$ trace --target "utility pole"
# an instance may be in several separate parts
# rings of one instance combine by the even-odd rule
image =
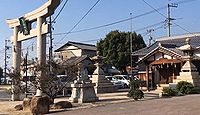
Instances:
[[[147,33],[149,37],[149,42],[148,46],[152,45],[151,44],[152,39],[153,41],[152,35],[152,31],[153,33],[154,29],[149,29],[148,31],[147,29]]]
[[[27,50],[24,61],[25,67],[25,73],[26,71],[25,76],[26,76],[25,79],[26,77],[25,82],[25,89],[26,87],[25,91],[25,95],[27,99],[28,91],[28,86],[27,81],[29,80],[28,77],[28,47]]]
[[[53,41],[52,34],[52,20],[50,15],[49,19],[50,25],[50,34],[49,47],[49,61],[52,60],[52,54],[53,50],[52,41]]]
[[[50,25],[50,31],[49,35],[50,33],[49,38],[50,36],[49,45],[49,61],[52,61],[52,56],[53,58],[52,51],[53,53],[53,48],[52,41],[53,43],[52,30],[52,20],[50,15],[49,19]],[[51,64],[49,67],[49,70],[51,73],[52,69]]]
[[[4,65],[5,65],[4,68],[4,84],[6,84],[6,80],[7,74],[6,72],[7,68],[7,58],[9,58],[7,51],[10,49],[10,46],[8,46],[8,42],[10,42],[10,40],[5,40],[5,57],[4,62],[5,60]],[[1,82],[2,82],[2,81],[1,80]]]
[[[173,7],[177,8],[179,6],[176,4],[171,3],[173,4],[168,4],[167,9],[167,20],[166,18],[167,23],[168,33],[168,37],[172,36],[171,35],[171,27],[169,27],[173,24],[171,24],[171,20],[176,20],[172,18],[171,19],[170,12],[170,8]]]
[[[130,64],[131,68],[131,80],[133,76],[132,73],[132,67],[133,69],[132,64],[133,66],[132,61],[133,61],[132,58],[132,13],[130,13],[131,19],[131,26],[130,39],[130,56],[131,66]]]

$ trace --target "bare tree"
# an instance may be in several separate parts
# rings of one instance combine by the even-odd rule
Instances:
[[[20,72],[21,71],[12,71],[11,73],[11,70],[8,74],[8,75],[11,79],[12,87],[11,85],[11,90],[10,91],[11,95],[21,95],[19,94],[24,93],[25,89],[24,88],[21,84],[21,77],[22,79]],[[14,100],[13,98],[12,100]]]
[[[43,65],[40,65],[36,64],[35,67],[35,72],[36,80],[33,82],[37,89],[39,89],[50,98],[51,102],[54,103],[54,99],[56,98],[59,93],[59,92],[63,91],[63,90],[67,85],[68,82],[73,79],[70,75],[74,74],[73,73],[73,72],[69,74],[66,78],[66,82],[63,83],[57,76],[58,75],[64,71],[65,71],[65,68],[64,68],[58,64],[54,61],[48,61],[47,64]],[[45,74],[45,76],[41,77],[39,75],[40,71],[43,71]],[[70,70],[73,70],[73,67],[71,67]],[[67,71],[69,71],[68,69]]]

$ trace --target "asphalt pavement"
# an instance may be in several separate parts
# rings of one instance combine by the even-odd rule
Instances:
[[[141,100],[137,101],[135,101],[132,99],[127,97],[128,89],[122,89],[115,93],[110,93],[98,94],[99,100],[98,102],[90,103],[86,103],[82,104],[74,103],[73,104],[74,107],[69,109],[55,110],[51,110],[49,114],[47,115],[66,115],[64,114],[73,115],[126,115],[200,115],[200,94],[196,95],[192,95],[182,96],[167,98],[159,98],[157,93],[153,91],[149,92],[145,92],[145,98]],[[29,112],[19,111],[14,111],[14,106],[18,104],[22,104],[22,101],[9,101],[10,97],[10,94],[4,90],[0,90],[0,115],[2,114],[25,115],[29,114]],[[60,97],[62,98],[58,98],[54,101],[59,101],[68,100],[68,97]]]
[[[200,108],[199,110],[200,104],[200,96],[199,94],[197,95],[191,95],[183,96],[168,98],[150,98],[146,100],[132,101],[116,103],[101,105],[99,106],[82,109],[72,110],[65,110],[57,112],[52,112],[48,115],[66,115],[64,114],[73,115],[200,115]]]

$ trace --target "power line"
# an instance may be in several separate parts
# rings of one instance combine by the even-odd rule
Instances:
[[[153,28],[154,30],[155,31],[160,29],[164,27],[166,25],[162,25],[156,28]],[[145,36],[149,33],[147,32],[143,32],[145,33],[141,33],[141,35]]]
[[[164,23],[164,21],[161,21],[161,22],[150,25],[139,29],[135,30],[136,32],[139,31],[145,30],[152,27],[160,25]]]
[[[58,33],[52,35],[67,35],[71,33],[75,33],[87,31],[101,28],[114,25],[120,23],[125,22],[131,20],[131,18],[128,18],[124,19],[110,23],[102,25],[89,28],[79,30],[75,31],[71,31],[70,33],[70,31],[66,33]],[[147,15],[155,12],[155,10],[153,10],[148,12],[135,16],[136,17],[132,17],[132,19],[138,18],[144,16],[146,16]],[[195,1],[197,0],[184,0],[182,1],[177,2],[174,4],[181,4],[190,2]],[[160,7],[156,9],[157,11],[160,10],[167,8],[167,6],[162,6],[164,7]],[[61,39],[59,42],[62,41]]]
[[[131,18],[127,18],[119,21],[118,21],[106,24],[94,27],[80,30],[70,32],[66,33],[57,33],[53,35],[66,35],[70,33],[76,33],[86,31],[97,29],[109,26],[124,22],[131,20]],[[138,15],[134,17],[132,17],[132,19],[138,18],[149,14],[154,13],[152,11]]]
[[[91,42],[101,40],[99,39],[93,39],[89,40],[81,41],[82,42]]]
[[[164,21],[160,21],[162,22],[157,23],[147,26],[134,30],[132,30],[136,32],[140,31],[145,30],[152,27],[160,25],[164,23]],[[57,34],[53,34],[56,35],[62,35],[67,33],[59,33]]]
[[[101,0],[97,0],[93,6],[87,11],[85,15],[83,15],[83,17],[71,28],[69,32],[66,33],[71,33],[78,25],[91,11],[100,1]],[[67,34],[58,42],[58,43],[64,39],[65,38]]]
[[[155,26],[159,26],[159,27],[155,28],[154,27],[154,31],[155,31],[164,27],[164,25],[162,25],[161,24],[165,23],[163,21],[162,22],[156,23],[142,28],[136,30],[132,30],[136,32],[148,29]],[[99,39],[90,39],[92,40],[79,41],[82,42],[91,42],[101,40]],[[147,32],[144,33],[140,34],[146,36]],[[53,45],[56,46],[58,45],[56,44],[65,44],[63,43],[58,43]],[[161,25],[161,26],[160,26],[158,25]]]
[[[184,0],[182,1],[177,2],[174,4],[182,4],[190,2],[196,1],[198,0]]]
[[[66,0],[62,7],[58,13],[55,17],[52,22],[56,22],[55,21],[61,13],[69,0]],[[62,2],[64,0],[60,1]]]
[[[144,0],[141,0],[151,8],[154,9],[157,13],[166,18],[168,18],[163,14],[161,13],[151,5]],[[193,34],[191,32],[184,28],[174,22],[171,22],[183,30],[191,34]]]
[[[73,28],[73,29],[72,28],[70,33],[70,31],[66,33],[62,33],[52,34],[55,35],[65,35],[57,44],[65,38],[67,34],[71,33],[75,33],[80,32],[91,30],[105,27],[113,25],[124,22],[130,20],[131,20],[131,18],[128,18],[118,21],[107,24],[106,24],[99,26],[94,27],[86,29],[79,30],[75,31],[72,31],[83,19],[80,20]],[[154,10],[138,15],[132,18],[132,19],[141,17],[155,12],[155,9],[153,8]],[[66,0],[64,4],[63,5],[63,6],[59,12],[54,19],[54,21],[56,20],[66,5],[68,1],[69,0]],[[177,4],[181,4],[190,2],[194,1],[198,1],[196,0],[185,0],[181,1],[175,3]],[[156,9],[157,11],[160,10],[164,9],[168,6],[164,6]],[[177,24],[175,23],[174,23],[175,25],[181,28],[186,31],[188,31]],[[94,4],[96,4],[101,0],[99,0]],[[87,15],[90,11],[90,10],[86,13]],[[159,29],[163,27],[162,25],[160,28],[159,26]],[[26,50],[26,48],[25,48],[21,50]],[[87,40],[90,41],[95,41],[93,40]],[[92,11],[92,9],[95,5],[91,8]],[[83,18],[86,16],[85,14]],[[143,28],[144,30],[146,27]],[[146,33],[141,33],[143,34],[147,33],[145,32]],[[28,47],[32,46],[30,45],[31,46],[26,46]],[[62,2],[64,0],[60,1]],[[33,41],[32,45],[34,43]],[[142,27],[141,29],[142,31]],[[155,28],[154,30],[156,30]]]
[[[79,30],[78,31],[74,31],[70,32],[71,33],[76,33],[86,31],[100,28],[109,26],[117,24],[123,22],[130,20],[131,18],[129,18],[119,21],[107,24],[104,25],[91,28]],[[163,23],[163,21],[158,23],[156,23],[154,24],[146,27],[135,30],[136,31],[140,31],[144,29],[144,28],[148,28],[153,26],[160,25],[162,23]],[[52,35],[65,35],[70,34],[68,33],[57,33],[55,34]],[[132,18],[133,19],[139,17],[137,16],[135,17]]]

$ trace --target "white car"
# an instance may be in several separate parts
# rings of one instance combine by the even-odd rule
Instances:
[[[112,83],[113,83],[114,86],[118,88],[124,88],[124,83],[120,81],[118,81],[115,77],[111,76],[106,76],[107,79]]]
[[[129,87],[130,83],[130,80],[129,80],[127,75],[116,75],[112,76],[114,77],[119,81],[123,82],[124,84],[125,89],[126,88]]]

